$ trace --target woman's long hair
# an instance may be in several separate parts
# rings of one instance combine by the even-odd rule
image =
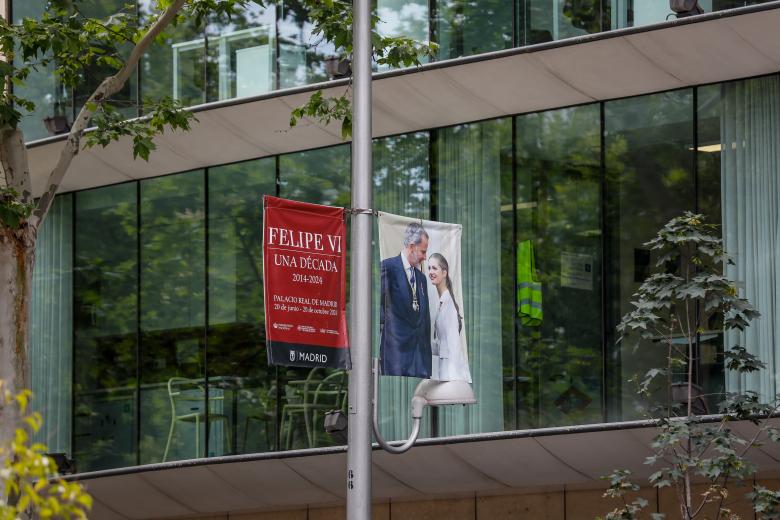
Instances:
[[[430,255],[429,260],[436,260],[441,268],[447,273],[445,279],[446,287],[450,294],[456,309],[456,313],[458,318],[458,331],[461,332],[462,328],[462,322],[463,318],[461,315],[459,307],[454,294],[451,280],[449,276],[449,266],[445,257],[439,253],[434,253]]]

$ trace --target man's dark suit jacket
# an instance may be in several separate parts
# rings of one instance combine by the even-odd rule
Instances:
[[[380,346],[380,358],[382,374],[430,378],[432,371],[432,359],[430,339],[430,319],[426,280],[420,269],[414,268],[419,307],[419,311],[414,311],[412,303],[412,291],[408,276],[404,271],[401,255],[381,261]]]

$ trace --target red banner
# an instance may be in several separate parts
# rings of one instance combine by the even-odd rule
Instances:
[[[346,229],[343,208],[339,208],[293,201],[269,196],[264,196],[264,240],[263,244],[266,341],[270,364],[309,367],[347,367],[349,358],[346,319]]]

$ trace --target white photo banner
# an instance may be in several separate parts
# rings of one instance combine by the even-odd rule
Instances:
[[[406,376],[441,380],[462,380],[471,383],[468,358],[461,275],[461,225],[415,219],[379,212],[378,221],[381,265],[380,328],[380,361],[382,375]]]

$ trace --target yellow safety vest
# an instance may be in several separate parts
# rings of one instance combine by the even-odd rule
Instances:
[[[543,319],[542,298],[542,285],[536,278],[536,273],[533,246],[531,240],[526,240],[519,243],[517,247],[517,288],[518,314],[523,325],[531,327],[537,327],[541,325]]]

